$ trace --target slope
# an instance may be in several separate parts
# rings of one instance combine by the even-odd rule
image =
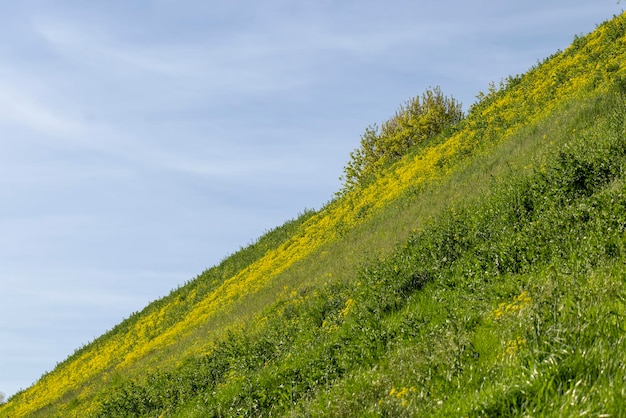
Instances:
[[[188,416],[232,415],[323,414],[341,415],[382,414],[558,414],[570,408],[621,411],[624,370],[609,347],[623,347],[623,270],[625,210],[623,192],[624,138],[623,133],[624,18],[622,14],[523,75],[509,78],[475,105],[454,131],[439,137],[392,166],[370,184],[339,197],[318,212],[306,212],[130,318],[65,360],[30,388],[12,397],[0,410],[0,416],[121,416],[170,414]]]

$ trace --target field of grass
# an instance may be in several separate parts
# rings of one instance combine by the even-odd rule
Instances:
[[[626,15],[612,19],[523,75],[508,78],[497,89],[495,85],[454,129],[439,135],[390,166],[375,179],[336,198],[319,211],[307,211],[140,311],[74,354],[0,408],[0,416],[123,416],[522,416],[626,416],[626,288],[626,67]]]

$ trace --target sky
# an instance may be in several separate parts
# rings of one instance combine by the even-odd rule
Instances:
[[[0,1],[0,390],[7,396],[27,387],[69,355],[151,301],[160,298],[278,225],[309,208],[320,209],[341,186],[339,176],[366,127],[390,118],[402,103],[436,85],[461,102],[466,110],[490,82],[521,73],[623,9],[615,0],[484,0],[413,1],[329,0],[224,0],[216,1],[157,0],[31,1]]]

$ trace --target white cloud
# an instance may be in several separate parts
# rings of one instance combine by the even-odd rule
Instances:
[[[29,97],[28,93],[23,90],[19,90],[3,82],[0,86],[0,120],[9,125],[27,129],[27,130],[41,134],[50,135],[57,137],[75,136],[84,132],[83,126],[57,112],[50,106],[44,104],[39,100],[33,97]]]
[[[77,62],[90,67],[92,71],[109,73],[114,77],[118,72],[125,73],[152,73],[175,77],[184,77],[193,73],[193,65],[187,54],[188,46],[184,44],[171,46],[163,45],[129,45],[120,40],[115,38],[115,33],[99,27],[98,22],[86,22],[78,23],[74,21],[47,19],[39,19],[33,23],[33,30],[47,43],[48,47],[68,60]]]

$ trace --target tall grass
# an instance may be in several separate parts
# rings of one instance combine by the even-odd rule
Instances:
[[[624,410],[618,394],[625,376],[624,359],[612,350],[623,346],[624,314],[623,262],[626,215],[624,112],[619,98],[593,102],[596,124],[580,130],[584,118],[572,117],[559,139],[568,145],[547,153],[533,169],[515,171],[495,182],[487,195],[455,205],[435,216],[388,256],[365,265],[353,281],[331,281],[312,289],[286,290],[278,302],[273,304],[246,329],[232,334],[205,357],[201,357],[172,373],[154,373],[144,385],[124,385],[110,394],[104,402],[102,416],[145,415],[157,410],[183,416],[292,414],[296,416],[414,415],[559,415],[586,412],[618,414]],[[533,134],[543,139],[551,124]],[[177,397],[169,392],[180,387]]]

